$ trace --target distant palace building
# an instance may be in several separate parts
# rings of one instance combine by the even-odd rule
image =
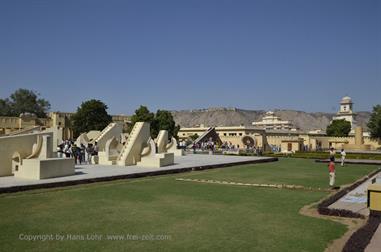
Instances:
[[[268,111],[264,117],[263,116],[262,121],[254,122],[252,122],[252,125],[256,127],[268,130],[291,130],[293,127],[292,123],[289,121],[282,121],[280,117],[276,116],[274,112],[270,111]]]
[[[232,144],[241,149],[245,149],[248,142],[257,148],[261,148],[266,151],[279,151],[284,152],[307,151],[317,151],[326,150],[332,147],[336,149],[344,148],[349,151],[357,151],[376,150],[381,147],[381,142],[373,139],[365,132],[363,132],[361,126],[355,129],[354,122],[353,103],[351,97],[345,96],[340,103],[340,110],[333,119],[345,119],[351,123],[353,131],[348,137],[337,137],[327,136],[324,129],[318,129],[307,131],[303,131],[294,128],[290,121],[283,121],[271,111],[267,112],[260,122],[252,122],[252,126],[230,126],[210,127],[202,125],[197,127],[182,127],[178,133],[179,140],[189,140],[191,136],[197,135],[200,139],[212,130],[219,136],[221,142],[227,142]]]
[[[354,119],[355,113],[353,113],[353,103],[351,97],[347,96],[346,96],[344,97],[343,97],[340,103],[340,108],[338,114],[337,112],[337,116],[333,117],[333,120],[339,120],[344,119],[349,122],[351,123],[351,127],[353,131],[355,124]]]

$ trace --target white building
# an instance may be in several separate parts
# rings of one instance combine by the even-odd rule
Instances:
[[[344,119],[349,122],[351,123],[351,127],[353,131],[355,124],[354,118],[355,114],[354,112],[353,114],[353,103],[351,97],[347,96],[343,97],[340,103],[340,108],[337,114],[337,116],[333,117],[333,120],[337,120]]]
[[[268,111],[264,117],[263,116],[262,121],[254,122],[252,122],[252,125],[260,128],[270,130],[268,129],[275,130],[291,130],[293,127],[292,123],[289,121],[282,121],[280,117],[276,116],[273,111]]]

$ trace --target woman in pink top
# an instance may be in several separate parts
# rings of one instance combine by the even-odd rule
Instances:
[[[332,187],[334,187],[335,181],[335,165],[334,161],[331,160],[329,163],[329,167],[328,165],[329,171],[329,185]]]

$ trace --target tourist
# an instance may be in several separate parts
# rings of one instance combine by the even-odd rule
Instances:
[[[197,147],[195,143],[193,143],[192,147],[193,151],[193,155],[194,154],[196,153],[196,149]]]
[[[65,157],[68,158],[70,158],[71,154],[71,150],[69,141],[66,141],[65,144],[63,152],[65,153]]]
[[[333,158],[333,163],[335,160],[335,149],[332,147],[331,146],[329,153],[329,157],[331,161]]]
[[[64,147],[63,143],[62,143],[58,145],[57,148],[57,157],[59,158],[63,158],[63,151]]]
[[[85,163],[85,156],[86,150],[84,149],[86,149],[84,145],[84,144],[81,143],[79,150],[79,163],[82,164],[80,163]]]
[[[341,153],[340,151],[341,157],[341,166],[344,166],[345,159],[346,157],[346,153],[344,149],[341,149]]]
[[[77,164],[78,154],[78,146],[77,148],[76,144],[72,144],[71,150],[72,156],[73,158],[74,156],[75,164]]]
[[[334,187],[335,181],[335,165],[334,158],[330,158],[329,167],[328,165],[329,171],[329,185],[332,187]]]
[[[93,156],[98,156],[99,148],[97,142],[94,143],[93,152]]]
[[[87,163],[90,164],[91,164],[91,160],[93,151],[93,147],[92,144],[89,143],[86,149],[87,159]]]
[[[98,156],[99,148],[97,142],[95,142],[94,145],[93,150],[92,157],[95,157],[93,158],[94,164],[96,164],[98,163]]]

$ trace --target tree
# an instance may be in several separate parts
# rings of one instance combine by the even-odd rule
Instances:
[[[370,131],[370,134],[371,138],[378,139],[376,138],[380,139],[381,137],[381,105],[377,105],[373,107],[373,110],[371,116],[367,125]]]
[[[35,115],[39,117],[45,118],[50,107],[50,103],[45,99],[39,98],[39,94],[33,91],[25,89],[18,89],[6,99],[0,99],[0,115],[7,116],[18,116],[23,113],[30,113]]]
[[[196,133],[190,136],[188,137],[193,141],[194,141],[200,136]]]
[[[164,110],[158,110],[156,113],[155,117],[154,122],[151,128],[151,134],[155,137],[157,136],[159,131],[162,130],[167,130],[170,138],[173,136],[177,139],[177,135],[180,128],[180,126],[175,124],[175,122],[171,113],[171,112]]]
[[[92,99],[87,101],[83,102],[79,108],[78,106],[76,113],[71,117],[72,121],[73,129],[75,137],[82,133],[87,132],[91,130],[103,130],[112,120],[111,116],[107,112],[107,108],[108,108],[106,104],[99,100]]]
[[[168,130],[169,138],[173,136],[177,138],[177,134],[180,127],[176,125],[172,115],[169,111],[163,110],[158,110],[156,114],[150,112],[146,106],[140,106],[135,112],[135,113],[131,118],[131,123],[129,126],[128,132],[130,132],[136,122],[150,122],[151,137],[156,138],[160,130]]]
[[[0,99],[0,116],[11,116],[11,110],[10,106],[9,99]]]
[[[136,122],[148,122],[151,124],[151,128],[154,120],[155,115],[149,111],[147,107],[141,105],[136,111],[135,109],[135,113],[131,118],[131,123],[128,127],[128,132],[132,132],[131,131]]]
[[[327,126],[326,132],[328,136],[341,137],[347,137],[349,133],[351,130],[351,124],[350,122],[345,120],[346,119],[342,119],[338,120],[333,120],[331,124]]]

